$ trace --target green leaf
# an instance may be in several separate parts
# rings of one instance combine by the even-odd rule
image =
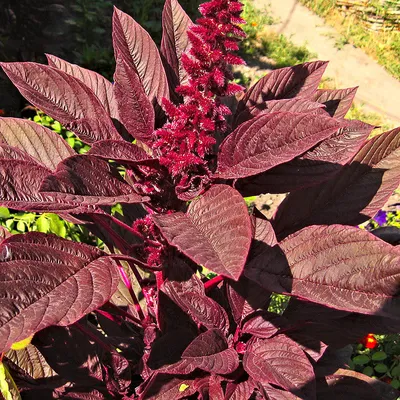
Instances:
[[[375,361],[381,361],[386,359],[387,358],[387,354],[383,351],[379,351],[372,354],[372,360]]]
[[[74,147],[75,143],[75,139],[72,137],[68,137],[66,140],[68,144],[72,147]]]
[[[0,207],[0,219],[6,219],[10,218],[10,213],[8,209],[9,208],[4,207]]]
[[[381,363],[380,363],[376,365],[375,364],[374,368],[376,372],[381,373],[382,373],[382,374],[387,372],[388,368],[385,364]]]
[[[16,228],[19,232],[25,232],[26,226],[25,222],[21,220],[19,221],[18,222]]]
[[[399,389],[400,387],[400,381],[396,379],[393,379],[391,383],[391,386],[395,388],[395,389]]]
[[[50,223],[45,214],[44,214],[40,216],[36,222],[37,228],[39,232],[47,233],[50,229]]]
[[[374,369],[370,366],[368,366],[364,368],[362,372],[364,374],[368,376],[372,376],[374,372]]]
[[[50,214],[45,214],[50,224],[50,228],[49,231],[61,237],[66,237],[66,229],[64,221],[60,219],[57,215],[49,213]]]
[[[370,362],[370,358],[369,356],[365,354],[360,354],[362,355],[355,356],[352,360],[355,365],[364,365]]]
[[[14,222],[16,222],[12,219],[9,219],[5,221],[5,224],[8,229],[9,230],[11,231],[12,230],[14,226]]]
[[[400,365],[396,365],[391,371],[391,375],[396,377],[400,377]]]

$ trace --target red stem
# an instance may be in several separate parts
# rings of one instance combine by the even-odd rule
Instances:
[[[224,277],[220,275],[217,275],[217,276],[209,280],[204,283],[204,287],[206,291],[209,290],[210,290],[219,284],[219,283],[223,281]]]
[[[114,348],[107,343],[106,343],[79,322],[77,322],[73,325],[78,329],[101,347],[107,351],[112,352],[114,352]]]
[[[104,305],[111,308],[117,313],[121,315],[121,316],[131,320],[134,323],[141,326],[142,325],[142,321],[123,310],[119,307],[115,305],[110,302],[108,302]]]

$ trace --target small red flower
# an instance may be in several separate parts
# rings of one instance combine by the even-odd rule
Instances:
[[[363,338],[360,343],[362,343],[366,348],[371,349],[373,349],[379,344],[372,333],[370,333]]]

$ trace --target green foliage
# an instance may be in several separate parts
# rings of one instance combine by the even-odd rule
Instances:
[[[290,297],[285,295],[274,293],[271,296],[271,300],[268,309],[268,311],[276,313],[282,315],[289,303]]]

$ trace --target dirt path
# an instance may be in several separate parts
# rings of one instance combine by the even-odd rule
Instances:
[[[270,4],[270,12],[281,21],[271,27],[275,30],[290,38],[297,45],[305,44],[310,51],[317,54],[319,59],[331,61],[324,76],[332,78],[338,88],[359,86],[355,100],[365,105],[365,109],[381,114],[394,125],[400,125],[400,82],[394,78],[383,68],[361,50],[349,44],[345,45],[340,51],[334,46],[340,36],[335,29],[326,25],[322,19],[303,6],[296,0],[254,0],[254,5],[258,8],[265,8]]]

